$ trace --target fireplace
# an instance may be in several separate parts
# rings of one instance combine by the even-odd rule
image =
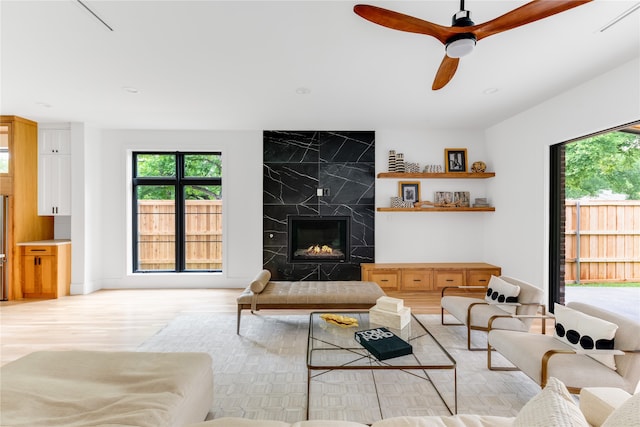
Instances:
[[[349,246],[350,236],[350,216],[295,216],[289,215],[287,219],[288,227],[288,239],[287,250],[289,263],[348,262],[350,250]]]

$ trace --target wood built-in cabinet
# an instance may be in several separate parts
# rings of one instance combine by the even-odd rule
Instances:
[[[21,242],[52,239],[54,234],[54,224],[52,216],[38,216],[38,126],[36,122],[16,116],[4,116],[0,117],[0,136],[7,146],[9,163],[7,170],[0,173],[0,191],[2,195],[7,196],[6,235],[6,265],[7,293],[5,297],[10,300],[23,298],[21,274],[21,254],[17,244]]]
[[[382,172],[377,175],[378,178],[393,179],[483,179],[495,177],[495,172],[465,172],[433,173],[411,173],[389,172]],[[445,211],[450,212],[467,212],[471,211],[478,212],[491,212],[496,211],[494,207],[434,207],[410,208],[378,207],[376,211],[383,212],[441,212]]]
[[[69,126],[58,128],[43,128],[39,130],[38,167],[38,211],[39,215],[71,215],[71,132]]]
[[[21,273],[23,294],[25,298],[56,298],[70,294],[71,268],[71,245],[69,241],[63,240],[54,240],[50,241],[28,242],[19,244],[21,253],[22,275]]]
[[[447,286],[487,286],[492,275],[501,276],[501,267],[484,263],[362,263],[361,268],[361,276],[363,281],[374,281],[382,288],[386,290],[425,291],[439,290]]]

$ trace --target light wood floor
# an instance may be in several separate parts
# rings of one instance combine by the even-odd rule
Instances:
[[[68,296],[53,300],[29,300],[0,302],[0,366],[36,350],[67,350],[71,349],[117,351],[132,351],[181,313],[190,312],[236,312],[236,298],[240,293],[241,289],[188,289],[184,290],[103,290],[87,295]],[[432,292],[386,292],[390,296],[402,298],[415,314],[440,314],[440,291]],[[279,314],[274,311],[263,311],[264,314]]]

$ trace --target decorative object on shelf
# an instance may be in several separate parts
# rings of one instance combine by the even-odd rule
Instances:
[[[457,208],[458,207],[469,207],[470,205],[470,192],[466,192],[462,191],[464,192],[454,192],[454,194],[453,201]]]
[[[419,201],[420,197],[420,181],[400,181],[398,185],[399,191],[399,196],[406,202],[410,202],[412,206],[415,202]]]
[[[418,208],[427,208],[434,207],[434,203],[430,201],[418,201],[413,204],[413,207]]]
[[[399,172],[401,173],[405,172],[405,168],[404,155],[403,153],[396,153],[395,172]]]
[[[442,173],[443,171],[443,167],[442,165],[430,164],[429,165],[425,165],[424,169],[423,167],[423,172],[426,173]]]
[[[445,162],[446,172],[467,172],[467,148],[446,148],[445,151]]]
[[[440,207],[454,207],[455,205],[453,202],[453,192],[437,191],[434,196],[434,205]]]
[[[395,150],[391,150],[389,151],[388,164],[388,171],[391,172],[395,172],[396,166],[396,154]]]
[[[482,161],[477,161],[473,163],[471,168],[471,172],[478,173],[482,173],[486,171],[486,164]]]
[[[490,206],[486,198],[475,198],[475,202],[473,205],[473,207],[488,207]]]
[[[413,208],[414,206],[413,202],[407,201],[403,201],[401,197],[390,197],[391,201],[390,206],[393,208]]]
[[[420,169],[419,163],[412,162],[409,162],[405,163],[405,171],[409,173],[419,173]]]

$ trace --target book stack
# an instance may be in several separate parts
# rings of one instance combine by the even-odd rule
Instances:
[[[376,305],[369,310],[369,317],[370,323],[386,326],[395,329],[402,329],[410,322],[411,316],[411,311],[409,307],[404,307],[403,300],[390,297],[384,296],[377,299]]]
[[[412,346],[408,343],[388,330],[387,328],[382,327],[355,332],[355,340],[371,353],[375,357],[379,360],[383,360],[410,354],[412,353]]]
[[[473,205],[473,207],[488,207],[490,206],[486,198],[475,198],[475,202]]]

